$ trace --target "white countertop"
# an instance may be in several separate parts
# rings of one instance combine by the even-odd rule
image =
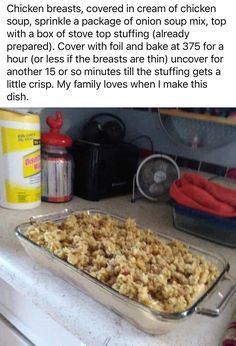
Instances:
[[[175,345],[182,346],[196,345],[201,346],[217,346],[230,319],[233,311],[236,307],[236,293],[220,317],[212,318],[195,314],[190,318],[184,321],[172,332],[166,335],[154,336],[143,333],[121,318],[84,294],[73,286],[52,274],[32,261],[23,249],[13,231],[17,225],[28,220],[30,216],[63,210],[66,206],[76,210],[95,207],[119,214],[125,217],[130,216],[137,219],[138,223],[143,224],[150,228],[172,236],[209,251],[222,254],[229,262],[231,266],[231,274],[236,278],[236,251],[192,236],[175,230],[172,225],[171,208],[164,205],[153,203],[140,199],[135,204],[130,203],[129,195],[96,202],[89,202],[75,197],[69,204],[50,204],[44,203],[36,209],[24,211],[9,210],[0,208],[0,277],[23,295],[28,297],[32,302],[66,329],[76,336],[87,346],[98,346],[102,345],[115,346],[155,346],[171,346]]]

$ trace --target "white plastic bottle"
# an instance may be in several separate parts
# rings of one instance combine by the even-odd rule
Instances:
[[[14,209],[30,209],[39,206],[41,202],[41,171],[40,134],[40,120],[38,115],[32,114],[24,114],[4,109],[0,109],[0,204],[2,207]]]

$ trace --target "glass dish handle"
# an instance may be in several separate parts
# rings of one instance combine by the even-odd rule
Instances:
[[[233,277],[228,274],[221,279],[221,280],[211,294],[208,295],[197,307],[196,311],[197,313],[213,317],[216,317],[220,315],[227,303],[235,292],[236,292],[236,281]]]
[[[74,212],[70,209],[64,209],[63,211],[52,213],[47,214],[43,215],[34,216],[30,218],[30,223],[42,222],[53,221],[59,221],[64,219],[68,216]]]

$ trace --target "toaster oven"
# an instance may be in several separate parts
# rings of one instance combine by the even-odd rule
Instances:
[[[72,150],[72,155],[74,159],[75,166],[74,187],[74,194],[85,199],[93,201],[97,201],[103,198],[123,194],[130,193],[132,190],[133,178],[137,170],[139,154],[138,149],[135,145],[127,143],[120,143],[115,145],[109,144],[102,144],[90,142],[83,140],[79,140],[74,143]]]

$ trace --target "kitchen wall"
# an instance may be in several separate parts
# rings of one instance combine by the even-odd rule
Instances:
[[[195,159],[200,161],[204,161],[228,167],[236,167],[236,126],[233,133],[227,138],[222,138],[222,133],[215,127],[217,137],[220,133],[219,143],[223,142],[225,143],[230,140],[229,144],[209,149],[205,148],[193,149],[188,147],[177,143],[179,141],[174,141],[169,138],[161,126],[159,116],[156,114],[138,111],[133,111],[129,110],[129,112],[126,111],[123,117],[126,121],[128,130],[127,137],[131,138],[140,134],[146,134],[150,136],[154,142],[155,149],[158,151],[179,156]],[[213,137],[214,133],[214,125],[209,132]],[[193,122],[193,120],[188,120]]]
[[[82,127],[91,116],[100,112],[112,113],[117,115],[125,121],[127,128],[126,140],[129,141],[140,135],[147,135],[151,137],[153,141],[155,150],[158,151],[174,155],[195,159],[200,161],[204,161],[229,167],[236,167],[236,126],[234,135],[235,140],[229,144],[218,147],[214,149],[193,149],[175,142],[168,137],[162,127],[157,113],[140,110],[130,109],[124,109],[118,108],[112,109],[78,108],[69,108],[67,109],[62,109],[64,117],[64,124],[63,131],[69,133],[74,139],[81,138],[81,131]],[[26,109],[31,111],[38,112],[42,118],[42,129],[44,132],[47,128],[45,121],[47,116],[55,114],[55,111],[60,109],[45,108],[43,109]],[[150,144],[144,139],[135,143],[143,147],[150,148]],[[211,135],[214,135],[214,126]],[[215,136],[219,136],[217,132]]]

